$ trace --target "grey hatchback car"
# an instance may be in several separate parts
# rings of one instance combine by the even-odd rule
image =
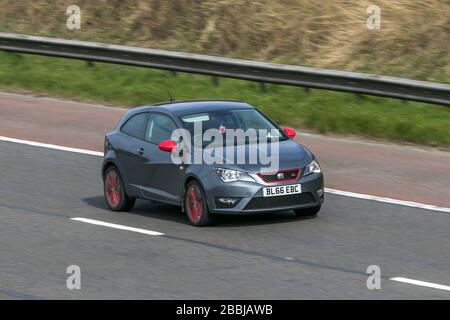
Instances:
[[[137,199],[146,199],[180,206],[193,226],[204,226],[211,224],[215,214],[246,214],[292,210],[299,216],[313,216],[318,213],[324,200],[324,183],[321,169],[314,155],[305,147],[294,140],[295,130],[288,128],[282,129],[254,107],[242,101],[184,101],[145,106],[131,109],[123,116],[114,130],[106,135],[104,146],[104,160],[102,168],[105,202],[112,211],[128,211],[132,209]],[[229,132],[249,133],[251,129],[264,135],[244,134],[243,139],[236,138],[228,139]],[[199,153],[201,157],[192,161]],[[183,134],[176,135],[177,130]],[[228,136],[223,140],[218,138]]]

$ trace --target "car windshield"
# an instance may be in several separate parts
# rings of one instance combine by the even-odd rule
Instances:
[[[235,109],[233,110],[218,110],[183,116],[181,118],[184,128],[189,131],[193,141],[200,141],[203,147],[210,144],[211,140],[205,137],[205,132],[210,129],[216,129],[216,135],[219,131],[224,137],[223,142],[231,138],[235,145],[241,143],[250,143],[278,141],[282,141],[288,139],[277,127],[259,112],[254,109]],[[243,139],[236,138],[239,134]],[[213,137],[212,142],[216,141]],[[237,131],[234,130],[241,129]]]

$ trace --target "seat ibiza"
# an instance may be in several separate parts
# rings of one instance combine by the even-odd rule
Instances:
[[[294,140],[295,130],[288,128],[282,129],[254,107],[246,103],[234,101],[181,101],[130,109],[117,124],[116,128],[105,137],[102,173],[105,201],[112,211],[128,211],[132,209],[137,199],[145,199],[180,206],[192,225],[203,226],[210,225],[215,214],[245,214],[291,210],[301,216],[317,214],[324,200],[324,184],[321,169],[314,155],[304,146]]]

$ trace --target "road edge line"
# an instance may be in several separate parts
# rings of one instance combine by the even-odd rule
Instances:
[[[76,153],[91,155],[103,157],[104,153],[90,150],[61,146],[57,145],[44,143],[27,140],[13,138],[2,136],[0,136],[0,141],[8,142],[27,145],[44,148],[56,150],[69,152]]]
[[[364,194],[361,194],[352,192],[333,189],[329,188],[325,188],[325,192],[337,195],[355,198],[376,201],[391,204],[393,204],[411,207],[423,209],[436,211],[450,213],[450,208],[434,206],[435,205],[430,205],[419,203],[382,197]]]
[[[390,278],[390,280],[398,282],[406,283],[415,285],[425,287],[443,290],[448,291],[450,291],[450,286],[443,285],[424,281],[401,277],[392,277],[394,278]]]

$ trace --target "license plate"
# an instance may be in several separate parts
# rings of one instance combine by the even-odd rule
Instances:
[[[263,188],[263,196],[266,197],[277,196],[295,194],[301,193],[301,184],[294,184],[292,185],[288,185],[272,187],[267,187]]]

